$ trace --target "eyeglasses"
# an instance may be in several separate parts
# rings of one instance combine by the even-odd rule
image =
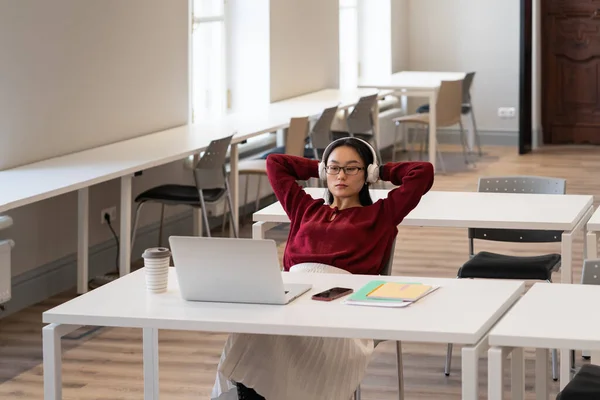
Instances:
[[[354,175],[358,174],[359,171],[364,169],[364,167],[350,166],[342,167],[334,165],[330,165],[326,167],[326,173],[330,175],[338,175],[342,169],[346,175]]]

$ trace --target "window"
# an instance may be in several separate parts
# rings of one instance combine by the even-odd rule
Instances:
[[[357,88],[359,73],[358,61],[359,63],[358,46],[358,0],[339,0],[339,44],[340,66],[339,77],[340,75],[340,89],[348,89]]]
[[[226,110],[226,88],[225,13],[225,7],[224,0],[193,0],[192,59],[192,100],[193,120],[197,121],[199,117],[206,115],[216,116],[223,115]]]

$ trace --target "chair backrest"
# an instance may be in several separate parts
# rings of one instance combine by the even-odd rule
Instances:
[[[357,134],[373,134],[373,129],[374,125],[372,111],[377,101],[377,94],[361,97],[350,114],[347,118],[347,122],[348,130],[350,135]]]
[[[285,146],[285,154],[294,156],[303,157],[304,155],[305,139],[307,138],[309,126],[309,121],[308,117],[296,117],[290,119],[290,124],[287,130]]]
[[[225,167],[225,163],[227,155],[227,151],[231,142],[233,135],[211,141],[204,153],[197,163],[193,171],[196,185],[198,190],[209,189],[225,189],[227,177]]]
[[[600,285],[600,259],[588,259],[583,261],[583,265],[581,283],[584,284],[589,284]]]
[[[462,93],[462,100],[463,104],[470,105],[471,101],[471,97],[470,92],[473,81],[474,80],[475,72],[470,72],[465,74],[465,76],[463,80]]]
[[[438,127],[446,127],[456,125],[461,121],[462,99],[462,92],[463,80],[457,80],[455,81],[442,81],[439,89],[436,107],[436,121]]]
[[[394,238],[392,246],[390,252],[388,256],[388,259],[384,267],[381,271],[380,275],[384,275],[389,276],[392,274],[392,270],[394,257],[395,250],[396,238]]]
[[[478,192],[519,193],[550,194],[554,194],[561,195],[566,193],[566,179],[531,176],[500,176],[498,177],[480,177],[478,185]],[[532,243],[560,242],[562,238],[562,231],[534,230],[487,229],[469,228],[468,233],[470,245],[470,254],[473,255],[473,239],[478,239],[494,241]]]
[[[325,109],[309,134],[310,140],[310,144],[314,152],[315,159],[320,159],[322,153],[332,140],[331,126],[338,110],[338,106],[336,106]]]

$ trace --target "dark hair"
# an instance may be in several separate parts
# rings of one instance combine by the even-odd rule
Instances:
[[[330,155],[334,149],[343,146],[352,147],[358,154],[365,165],[364,176],[366,182],[367,174],[366,167],[375,162],[371,149],[362,141],[349,137],[347,138],[339,139],[330,145],[323,155],[323,162],[326,164]],[[369,191],[369,185],[367,182],[361,189],[359,193],[359,201],[362,206],[367,206],[373,204]],[[328,204],[333,204],[333,196],[327,188],[326,191],[325,198]]]

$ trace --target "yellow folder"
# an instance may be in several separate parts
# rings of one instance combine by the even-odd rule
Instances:
[[[410,283],[386,282],[378,287],[366,296],[369,298],[376,299],[395,299],[409,302],[417,300],[431,291],[433,287],[431,286],[418,283]]]

